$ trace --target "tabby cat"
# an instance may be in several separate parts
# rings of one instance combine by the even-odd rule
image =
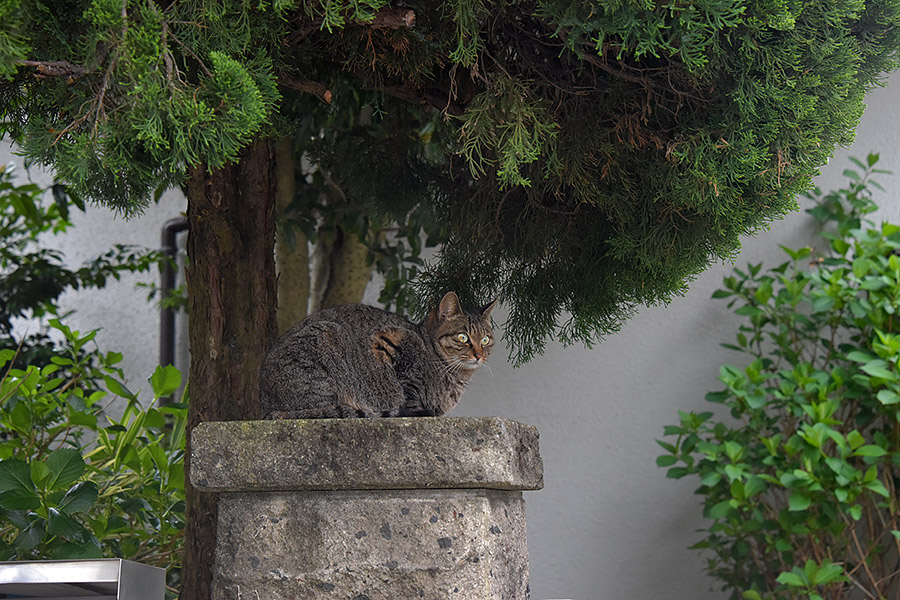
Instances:
[[[448,292],[422,323],[416,324],[399,315],[362,304],[343,305],[323,310],[307,317],[283,335],[262,362],[259,379],[262,417],[268,419],[332,418],[344,417],[441,416],[455,407],[476,368],[485,362],[494,345],[490,316],[496,301],[474,311],[463,310],[455,292]]]

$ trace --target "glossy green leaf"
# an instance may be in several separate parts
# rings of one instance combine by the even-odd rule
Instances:
[[[103,378],[109,391],[118,396],[126,399],[136,401],[137,398],[124,384],[114,377],[107,375]]]
[[[826,585],[844,579],[843,574],[844,570],[842,566],[834,563],[827,562],[819,567],[816,571],[814,578],[811,578],[811,583],[818,585]]]
[[[752,317],[755,316],[762,315],[763,311],[759,308],[755,306],[747,304],[739,308],[734,311],[736,315]]]
[[[53,556],[54,559],[82,560],[89,559],[95,559],[104,557],[102,549],[98,547],[97,542],[89,538],[87,542],[65,542],[54,549]]]
[[[171,365],[164,366],[158,366],[153,374],[149,379],[155,398],[159,398],[168,396],[172,394],[181,386],[182,378],[180,371],[175,367]]]
[[[872,265],[871,261],[864,257],[858,257],[853,262],[853,272],[856,277],[861,278],[866,275],[869,271]]]
[[[166,424],[165,416],[158,410],[154,408],[150,408],[145,411],[145,419],[144,426],[148,428],[162,429],[165,428]]]
[[[59,490],[67,488],[77,480],[85,470],[85,464],[80,452],[74,449],[61,448],[53,451],[47,458],[46,463],[51,473],[50,477],[47,484],[48,489],[55,490]]]
[[[656,462],[657,466],[662,467],[668,467],[675,464],[677,461],[677,457],[673,455],[661,455],[657,457]]]
[[[895,404],[900,402],[900,397],[897,393],[892,390],[887,389],[883,389],[878,392],[876,396],[879,401],[884,405],[888,405]]]
[[[674,479],[679,479],[689,474],[689,469],[682,467],[672,467],[666,472],[666,477]]]
[[[857,456],[878,457],[883,456],[887,454],[887,450],[879,446],[875,445],[865,445],[856,449],[853,454]]]
[[[794,491],[790,495],[788,501],[790,511],[802,511],[807,509],[811,505],[811,501],[810,497],[802,493]]]
[[[851,448],[851,449],[855,449],[865,444],[865,439],[858,430],[854,430],[847,434],[847,440]]]
[[[890,370],[887,362],[880,359],[876,359],[862,365],[861,369],[866,373],[872,376],[887,380],[891,380],[896,378],[895,373]]]
[[[672,444],[659,440],[655,440],[657,444],[665,450],[670,453],[674,453],[677,451],[676,447]]]
[[[25,551],[30,550],[37,546],[43,538],[45,534],[44,519],[35,519],[29,523],[26,527],[19,532],[13,543],[14,547],[21,551]]]
[[[31,471],[28,464],[16,458],[12,458],[0,462],[0,491],[14,490],[16,489],[29,491],[33,491],[35,488],[31,475]]]
[[[177,490],[184,491],[185,481],[184,462],[172,462],[169,467],[168,478],[169,476],[167,489],[170,491]]]
[[[723,501],[718,503],[709,509],[709,517],[713,519],[719,519],[724,517],[730,513],[733,509],[731,506],[729,501]]]
[[[803,587],[807,584],[798,574],[791,572],[783,572],[777,576],[776,582],[786,585],[796,587]]]
[[[756,476],[752,476],[747,481],[744,488],[744,492],[749,499],[765,491],[768,486],[762,478]]]
[[[813,312],[825,312],[830,311],[834,307],[835,303],[835,298],[828,296],[821,296],[813,299],[811,304]]]
[[[82,535],[84,531],[83,526],[70,516],[56,508],[50,508],[48,512],[47,527],[47,532],[51,534],[69,538]]]
[[[12,428],[17,431],[26,435],[30,433],[33,427],[33,421],[31,412],[26,402],[18,402],[9,413],[9,422]]]
[[[864,485],[866,488],[886,498],[890,498],[890,494],[884,484],[880,480],[876,479],[875,480],[867,482]]]
[[[98,497],[99,489],[95,483],[87,481],[77,483],[70,488],[59,502],[59,508],[70,514],[85,511],[91,508]]]
[[[706,486],[710,486],[714,485],[719,482],[722,478],[722,474],[716,471],[711,471],[704,474],[701,478],[701,484]]]
[[[30,463],[31,478],[36,487],[43,489],[50,478],[51,472],[48,466],[43,461],[34,461]]]
[[[863,363],[867,363],[876,360],[877,357],[873,356],[869,353],[857,350],[852,351],[847,353],[847,359],[856,362]]]
[[[33,510],[38,509],[41,505],[41,499],[35,491],[23,489],[10,489],[0,493],[0,511],[9,510]]]

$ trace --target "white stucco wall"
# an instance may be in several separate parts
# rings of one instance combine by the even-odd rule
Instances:
[[[492,357],[492,372],[478,372],[454,416],[500,415],[538,426],[545,469],[545,490],[527,493],[532,597],[536,599],[618,600],[623,599],[720,600],[726,595],[709,590],[714,582],[703,574],[704,558],[686,548],[698,539],[696,531],[702,524],[694,480],[669,481],[655,463],[663,425],[677,422],[677,410],[705,410],[703,394],[718,387],[716,379],[721,362],[739,359],[720,348],[719,343],[732,340],[737,321],[721,302],[709,299],[732,265],[716,265],[694,281],[688,294],[666,306],[643,309],[619,332],[591,350],[550,345],[545,355],[516,370],[507,365],[502,345]],[[147,388],[146,379],[158,361],[158,313],[144,301],[145,292],[134,288],[135,282],[153,279],[156,274],[125,278],[101,292],[80,292],[64,298],[64,308],[78,310],[69,322],[84,330],[103,327],[98,338],[104,349],[124,352],[131,389]],[[870,151],[881,152],[881,166],[899,174],[880,179],[888,191],[879,196],[883,217],[900,223],[900,74],[895,74],[887,87],[872,91],[852,149],[839,151],[817,182],[825,190],[841,185],[848,155],[863,157]],[[161,225],[184,210],[184,198],[171,192],[139,220],[124,221],[97,207],[77,217],[75,234],[58,244],[75,264],[118,242],[157,247]],[[811,241],[810,216],[797,212],[746,243],[737,265],[763,261],[772,266],[784,260],[778,245],[799,246]],[[179,364],[184,364],[186,338],[180,322]],[[9,161],[9,145],[0,146],[0,163]],[[502,308],[495,317],[502,323]]]

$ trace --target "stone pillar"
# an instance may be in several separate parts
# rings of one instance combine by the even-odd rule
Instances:
[[[220,492],[218,507],[218,537],[213,588],[213,600],[339,599],[344,600],[523,600],[529,598],[524,491],[542,488],[542,468],[536,428],[500,418],[442,418],[343,419],[201,423],[192,433],[191,483],[201,491]]]

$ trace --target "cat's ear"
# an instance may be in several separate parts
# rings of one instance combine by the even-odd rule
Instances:
[[[492,312],[499,303],[499,299],[495,299],[495,300],[487,304],[479,309],[479,312],[484,320],[487,321],[490,319]]]
[[[437,315],[440,321],[463,313],[459,299],[456,293],[451,291],[444,296],[437,307]]]

